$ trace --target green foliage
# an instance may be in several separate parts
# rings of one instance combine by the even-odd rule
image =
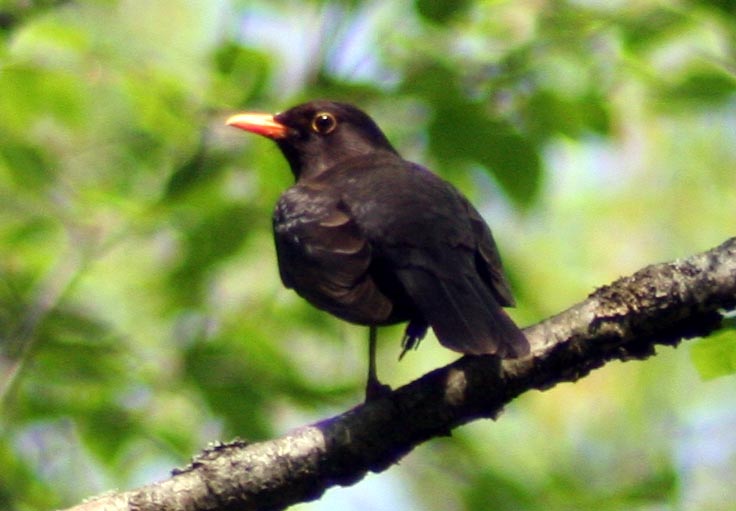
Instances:
[[[718,105],[730,99],[736,92],[736,77],[731,73],[719,68],[708,66],[701,69],[692,69],[677,83],[663,91],[662,103],[670,106],[684,103],[694,108],[702,107],[711,104]]]
[[[506,119],[489,115],[483,103],[465,97],[459,85],[460,77],[445,67],[430,66],[414,72],[406,85],[408,93],[424,97],[434,110],[427,127],[430,149],[442,163],[446,171],[459,167],[464,163],[474,163],[482,166],[492,172],[505,192],[520,205],[531,205],[538,188],[541,171],[541,163],[536,145],[521,133]]]
[[[469,0],[462,0],[444,1],[440,2],[428,0],[415,0],[415,7],[418,13],[427,20],[439,23],[446,23],[456,16],[466,10],[471,3]]]
[[[581,299],[594,287],[651,262],[692,254],[731,237],[736,210],[734,120],[733,2],[648,3],[419,1],[409,3],[317,0],[306,2],[58,1],[0,2],[0,408],[0,510],[61,508],[111,488],[126,488],[160,478],[213,440],[266,438],[349,407],[360,399],[365,359],[365,332],[313,309],[280,285],[270,234],[270,216],[277,196],[293,179],[272,143],[225,128],[223,118],[242,108],[280,111],[304,99],[328,97],[357,103],[374,116],[401,153],[435,170],[464,190],[488,216],[520,300],[514,317],[529,324]],[[680,349],[643,364],[608,367],[574,385],[525,398],[496,423],[469,426],[447,442],[432,443],[383,476],[415,490],[404,508],[449,509],[661,509],[729,507],[736,496],[729,492],[736,467],[689,453],[687,439],[699,443],[698,410],[720,413],[733,407],[716,390],[733,383],[726,377],[705,385],[692,376],[692,365]],[[404,383],[454,357],[429,340],[397,365],[399,331],[384,329],[378,370],[393,385]],[[705,379],[733,373],[736,346],[730,330],[694,345],[691,359]],[[719,473],[729,476],[714,504],[702,496],[704,481],[719,481]],[[359,505],[394,509],[393,496],[379,490]]]
[[[705,339],[699,341],[693,345],[690,351],[693,362],[702,378],[708,380],[736,373],[736,330],[731,329],[729,330],[724,330]]]

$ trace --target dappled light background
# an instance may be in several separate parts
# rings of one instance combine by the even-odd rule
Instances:
[[[162,479],[210,442],[238,437],[257,442],[346,409],[361,401],[367,355],[367,331],[318,312],[280,284],[271,237],[271,210],[292,177],[275,144],[222,126],[227,115],[245,109],[275,112],[316,97],[351,101],[371,114],[404,156],[427,165],[462,189],[482,211],[494,231],[519,303],[512,315],[522,325],[537,322],[585,298],[595,288],[643,266],[703,251],[736,234],[736,74],[734,1],[568,1],[194,1],[162,0],[12,1],[0,4],[0,509],[50,509],[79,503],[84,497],[112,489],[127,489]],[[736,473],[736,335],[728,329],[708,339],[666,349],[648,362],[614,363],[575,383],[519,397],[496,421],[478,421],[418,448],[396,467],[295,509],[394,510],[733,509]],[[381,329],[378,366],[382,378],[395,387],[457,357],[430,337],[398,364],[400,327]]]

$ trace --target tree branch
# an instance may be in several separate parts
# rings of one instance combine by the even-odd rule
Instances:
[[[551,318],[524,330],[532,345],[532,354],[525,359],[500,362],[493,357],[464,357],[454,363],[431,372],[387,396],[321,422],[298,429],[278,439],[251,444],[238,441],[215,446],[199,454],[186,469],[175,471],[170,479],[127,492],[104,495],[75,507],[69,511],[126,510],[259,510],[282,509],[294,503],[316,499],[330,486],[354,484],[370,471],[379,472],[393,465],[420,443],[438,436],[449,435],[453,428],[479,418],[496,417],[506,403],[527,390],[549,388],[562,381],[575,381],[611,360],[643,359],[655,354],[655,344],[677,345],[681,340],[709,334],[720,327],[724,311],[736,308],[736,237],[713,249],[683,260],[650,266],[595,291],[584,301]]]

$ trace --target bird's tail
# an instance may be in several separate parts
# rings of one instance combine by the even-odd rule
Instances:
[[[527,355],[530,349],[528,341],[525,336],[499,304],[488,287],[476,275],[470,274],[448,278],[439,277],[422,268],[414,267],[397,271],[399,278],[414,302],[433,329],[441,344],[452,350],[472,355],[494,354],[504,358],[518,358]]]

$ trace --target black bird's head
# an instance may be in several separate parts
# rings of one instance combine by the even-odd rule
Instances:
[[[366,114],[350,104],[320,100],[302,104],[275,115],[256,113],[246,113],[234,115],[226,121],[227,125],[265,136],[275,141],[288,161],[296,178],[314,176],[348,158],[379,152],[396,152],[374,121]]]

